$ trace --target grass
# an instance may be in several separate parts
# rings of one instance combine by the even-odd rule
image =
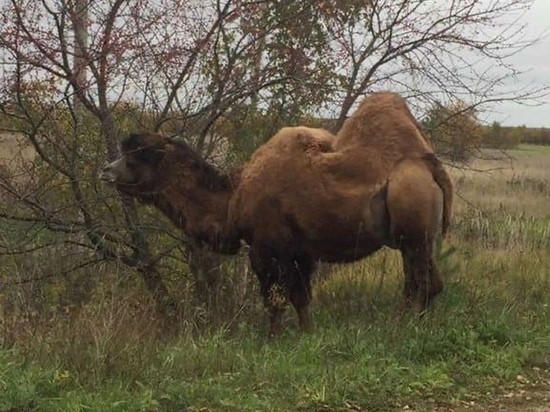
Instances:
[[[550,145],[537,145],[525,144],[521,144],[517,146],[519,147],[509,151],[513,154],[518,151],[522,151],[535,152],[541,154],[550,154]]]
[[[331,274],[317,279],[314,290],[313,316],[316,324],[308,334],[296,332],[294,314],[289,312],[283,337],[274,341],[265,340],[264,314],[256,297],[238,318],[225,319],[223,327],[206,331],[188,328],[166,336],[144,303],[138,306],[123,286],[113,285],[69,317],[52,311],[48,322],[37,322],[3,315],[0,325],[5,349],[0,349],[0,411],[338,411],[447,410],[460,407],[464,402],[486,405],[509,391],[529,391],[529,382],[541,381],[550,367],[550,198],[548,183],[550,159],[544,152],[521,150],[514,154],[517,159],[512,167],[487,173],[453,170],[459,195],[451,238],[438,251],[440,265],[445,277],[446,289],[432,308],[422,319],[395,310],[402,286],[400,257],[393,251],[385,250],[357,264],[333,267]],[[473,164],[476,169],[494,169],[495,161],[481,159]]]

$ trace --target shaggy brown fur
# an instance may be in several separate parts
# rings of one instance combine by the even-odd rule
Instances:
[[[446,232],[451,212],[452,186],[450,179],[431,149],[403,100],[395,94],[385,93],[368,97],[335,137],[325,130],[303,127],[283,128],[253,154],[249,162],[232,175],[222,174],[204,162],[184,144],[153,134],[132,135],[122,143],[123,157],[107,166],[101,177],[116,184],[119,189],[161,209],[189,235],[202,240],[223,253],[235,253],[241,239],[249,243],[251,265],[259,280],[261,292],[270,314],[270,334],[278,334],[281,329],[281,317],[288,299],[297,311],[300,327],[307,328],[309,324],[308,310],[311,297],[310,277],[316,261],[347,262],[358,260],[387,245],[402,252],[405,277],[405,302],[423,311],[443,287],[432,253],[433,241],[441,222]]]
[[[452,181],[440,162],[435,156],[421,127],[411,113],[404,99],[397,94],[388,92],[379,92],[371,95],[364,100],[356,112],[346,120],[335,141],[333,148],[337,151],[360,153],[359,156],[366,155],[376,152],[378,156],[369,158],[376,163],[369,168],[375,169],[377,173],[387,173],[403,158],[422,157],[444,194],[444,209],[442,227],[443,237],[447,233],[452,213],[453,189]],[[373,177],[372,170],[366,170],[367,174]]]
[[[100,177],[104,180],[115,184],[120,191],[137,198],[140,202],[153,205],[163,212],[174,224],[182,229],[187,235],[221,253],[236,254],[240,247],[240,240],[235,231],[227,226],[227,206],[240,173],[239,169],[230,174],[222,173],[207,163],[184,142],[176,141],[151,133],[131,134],[121,143],[122,157],[108,165]]]

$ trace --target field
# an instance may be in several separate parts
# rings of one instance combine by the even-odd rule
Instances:
[[[275,411],[316,411],[323,412],[416,410],[423,411],[550,411],[550,358],[550,151],[545,147],[523,146],[507,153],[506,160],[495,160],[503,154],[487,151],[466,170],[452,168],[457,191],[456,211],[450,238],[438,248],[438,256],[447,287],[424,318],[399,313],[395,308],[401,292],[400,260],[397,253],[385,250],[358,264],[335,267],[315,283],[314,313],[315,325],[310,334],[296,332],[294,314],[289,311],[284,336],[274,341],[267,341],[259,299],[248,306],[259,309],[225,321],[220,328],[189,328],[174,334],[159,334],[158,321],[147,316],[147,308],[133,306],[131,299],[115,286],[74,316],[56,315],[48,325],[23,325],[4,317],[0,324],[0,338],[6,349],[0,349],[0,411]]]

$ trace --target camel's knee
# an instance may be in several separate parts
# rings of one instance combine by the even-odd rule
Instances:
[[[407,300],[411,300],[415,295],[418,289],[418,285],[411,270],[404,270],[404,276],[403,295],[406,301]]]
[[[282,317],[288,304],[287,293],[285,286],[280,283],[278,273],[271,268],[269,264],[262,260],[254,261],[252,267],[257,277],[259,284],[260,293],[262,297],[264,305],[269,315],[269,337],[279,336],[282,331]]]

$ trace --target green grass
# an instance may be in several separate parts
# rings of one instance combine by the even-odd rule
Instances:
[[[513,153],[517,151],[520,151],[535,152],[539,154],[550,154],[550,145],[542,145],[524,144],[520,144],[515,148],[509,151],[513,154]]]
[[[0,410],[81,411],[97,410],[130,411],[380,411],[399,410],[405,405],[414,405],[420,410],[429,410],[434,403],[452,403],[461,400],[482,400],[501,386],[513,385],[518,375],[531,376],[535,367],[550,367],[550,274],[545,264],[550,257],[548,250],[536,248],[514,256],[490,245],[482,249],[463,246],[440,263],[447,273],[445,293],[437,300],[435,307],[422,318],[398,312],[394,307],[399,294],[399,257],[388,250],[359,265],[339,267],[332,277],[317,282],[314,310],[315,326],[311,333],[302,334],[295,331],[293,315],[287,320],[285,333],[279,340],[269,341],[264,338],[265,330],[253,322],[241,323],[228,330],[194,336],[183,335],[167,340],[129,341],[118,353],[98,352],[94,345],[74,347],[80,357],[67,356],[67,348],[49,348],[49,359],[42,357],[32,364],[22,361],[22,355],[4,352],[0,364]],[[110,346],[112,337],[104,337],[106,346]],[[380,265],[386,268],[381,279]]]

